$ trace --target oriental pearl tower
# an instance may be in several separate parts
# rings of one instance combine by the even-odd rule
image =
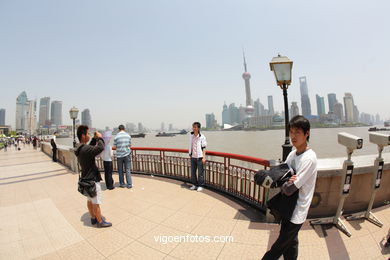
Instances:
[[[252,117],[254,113],[254,109],[251,102],[251,101],[250,80],[251,76],[249,72],[247,72],[247,67],[244,50],[243,52],[244,68],[245,72],[242,75],[243,78],[245,82],[246,101],[246,106],[245,110],[246,114],[246,118],[248,118]]]

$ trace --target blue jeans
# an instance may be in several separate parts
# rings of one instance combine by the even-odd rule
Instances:
[[[120,186],[125,186],[124,180],[124,176],[123,169],[125,170],[126,176],[127,187],[132,187],[131,172],[130,173],[131,163],[131,159],[129,154],[128,156],[117,158],[118,170],[119,179],[120,183]]]

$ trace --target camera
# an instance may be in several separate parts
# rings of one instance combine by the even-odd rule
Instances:
[[[372,143],[377,144],[377,145],[382,147],[390,145],[390,135],[383,134],[379,133],[370,133],[369,136],[369,141]]]
[[[294,170],[291,168],[285,163],[273,167],[269,170],[261,170],[257,172],[254,176],[254,180],[256,184],[263,186],[265,188],[276,188],[280,187],[287,181],[288,181],[291,176],[294,175]]]
[[[363,139],[359,137],[343,132],[338,134],[338,143],[347,147],[347,149],[351,151],[357,149],[361,149],[363,146]]]

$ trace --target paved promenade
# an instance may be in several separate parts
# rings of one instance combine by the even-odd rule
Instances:
[[[86,198],[77,192],[77,183],[78,175],[74,174],[60,164],[52,162],[44,153],[32,149],[27,146],[20,151],[10,149],[6,152],[0,150],[0,259],[164,259],[168,260],[181,259],[259,259],[272,244],[278,235],[279,225],[263,223],[259,212],[207,190],[201,193],[190,191],[185,183],[146,176],[133,176],[134,188],[130,190],[118,188],[104,191],[103,215],[113,222],[113,228],[99,229],[92,226],[86,208]],[[390,226],[390,205],[373,211],[384,224],[384,228],[380,228],[368,222],[362,221],[345,222],[352,234],[350,239],[333,227],[310,227],[306,222],[299,234],[300,245],[299,259],[389,259],[390,250],[383,248]],[[231,236],[234,242],[190,243],[196,239],[195,235],[202,236]],[[172,242],[165,243],[169,235]],[[174,240],[173,235],[182,241]],[[116,174],[114,180],[119,181]]]

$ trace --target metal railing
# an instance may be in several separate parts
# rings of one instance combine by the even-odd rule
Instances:
[[[205,167],[204,168],[205,186],[212,189],[231,195],[248,203],[262,210],[265,210],[265,203],[268,197],[268,189],[262,187],[254,183],[254,174],[261,169],[266,169],[269,165],[269,161],[264,159],[241,155],[211,151],[207,151]],[[160,176],[170,178],[187,182],[191,182],[191,164],[188,150],[183,149],[161,148],[137,147],[132,147],[132,156],[131,169],[132,173],[136,173]],[[100,158],[96,160],[99,170],[103,171],[103,163]],[[117,161],[114,155],[113,162],[113,171],[117,171]]]

